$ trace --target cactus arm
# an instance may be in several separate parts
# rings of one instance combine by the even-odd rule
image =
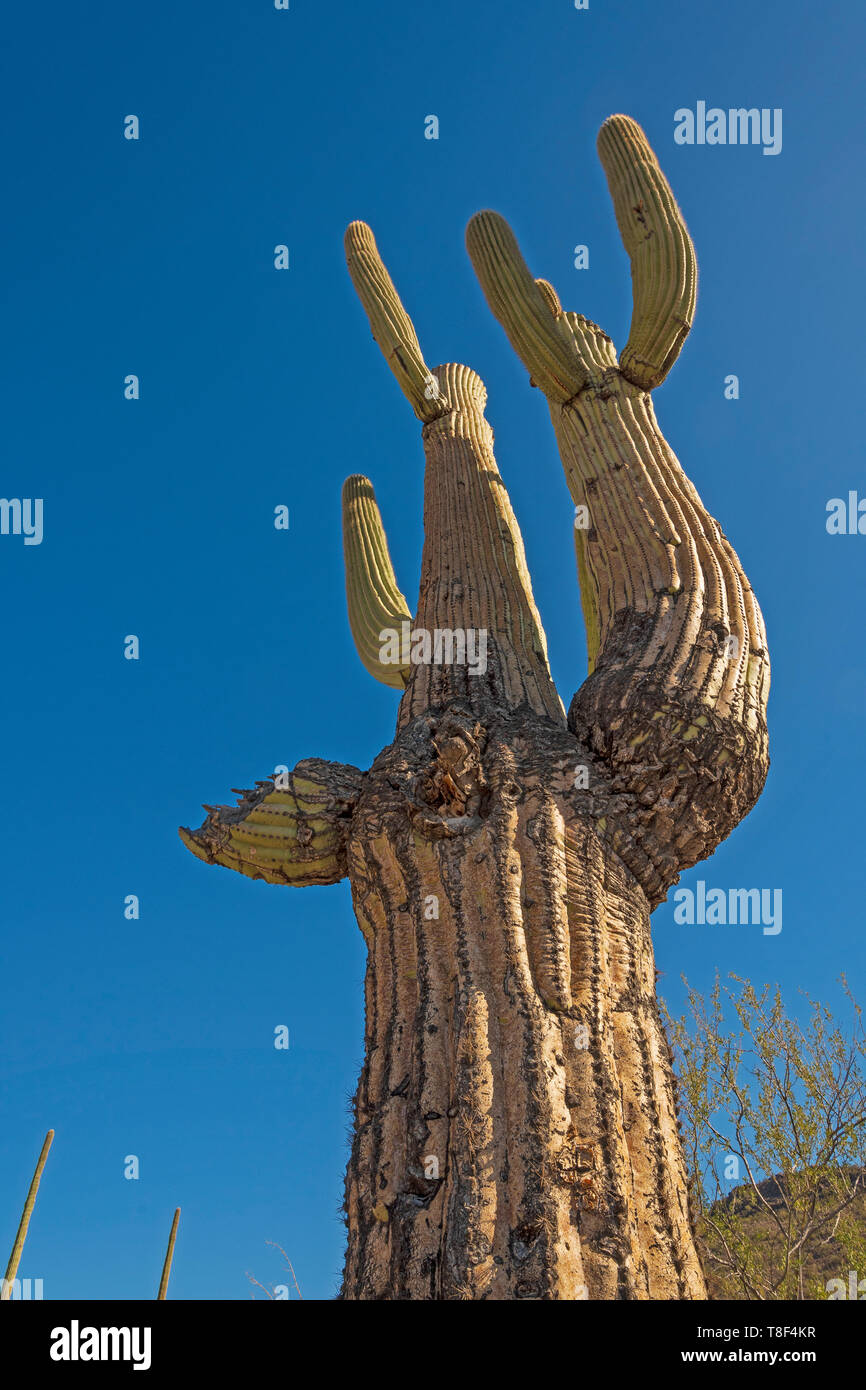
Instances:
[[[466,660],[421,660],[402,668],[380,661],[382,628],[397,629],[410,616],[395,582],[372,489],[366,479],[350,479],[344,490],[344,527],[350,621],[361,658],[368,670],[388,684],[406,686],[398,717],[399,728],[427,709],[459,699],[472,706],[493,703],[515,706],[526,703],[560,723],[565,713],[550,676],[544,634],[532,594],[521,535],[493,454],[493,433],[485,417],[486,389],[477,374],[459,362],[427,368],[414,328],[399,299],[369,227],[354,221],[345,233],[349,270],[380,348],[424,428],[422,432],[425,457],[424,545],[415,627],[423,636],[469,634],[485,642],[484,669],[471,673]],[[543,315],[551,317],[544,296],[536,290]]]
[[[158,1301],[166,1300],[167,1292],[180,1213],[180,1207],[175,1210],[171,1229],[157,1297]]]
[[[632,265],[633,313],[628,340],[620,356],[620,371],[629,381],[645,390],[655,389],[664,379],[676,359],[692,324],[696,300],[697,264],[693,245],[672,192],[641,127],[626,115],[613,115],[602,125],[598,139],[598,153],[605,171],[620,234]]]
[[[426,424],[449,412],[451,405],[441,391],[434,375],[425,364],[415,329],[401,302],[386,268],[379,255],[372,229],[362,221],[354,221],[347,228],[344,239],[348,269],[357,293],[368,316],[373,335],[404,394],[419,419]]]
[[[425,474],[424,537],[416,628],[428,632],[439,630],[484,632],[487,654],[484,674],[469,675],[467,665],[416,665],[400,706],[399,729],[429,708],[446,707],[454,699],[480,711],[490,705],[514,708],[523,704],[563,725],[566,715],[550,675],[546,639],[534,598],[520,530],[494,456],[493,432],[485,416],[486,389],[476,373],[461,363],[445,363],[435,369],[454,411],[424,428]]]
[[[554,289],[544,281],[532,282],[512,235],[497,213],[477,213],[467,228],[467,248],[486,296],[533,378],[546,392],[571,498],[589,509],[590,527],[575,536],[591,672],[569,709],[569,726],[606,764],[622,809],[606,829],[618,854],[637,876],[654,907],[682,869],[708,856],[752,807],[762,789],[768,765],[765,713],[770,681],[763,618],[737,555],[699,497],[657,425],[649,390],[663,379],[690,327],[697,285],[694,251],[669,188],[641,129],[626,117],[614,116],[602,128],[599,145],[623,239],[632,260],[634,311],[630,338],[619,363],[609,337],[586,317],[563,311]],[[542,302],[559,343],[568,334],[574,358],[584,369],[583,384],[571,395],[538,346],[536,303]]]
[[[245,876],[276,884],[303,886],[335,883],[347,875],[346,844],[352,813],[361,790],[364,774],[352,766],[316,759],[302,760],[279,788],[271,778],[244,792],[236,807],[205,807],[209,814],[198,831],[180,827],[179,834],[186,847],[201,861],[233,869]]]
[[[388,549],[387,540],[371,482],[363,475],[353,475],[344,482],[342,495],[343,529],[347,601],[350,627],[359,656],[366,669],[383,684],[404,690],[411,667],[386,662],[381,659],[382,642],[381,633],[388,629],[401,633],[402,622],[411,622],[411,615],[405,598],[398,588]]]
[[[11,1299],[13,1284],[16,1277],[42,1175],[55,1132],[52,1128],[47,1132],[28,1193],[0,1292],[0,1300],[7,1301]]]
[[[619,388],[586,392],[579,410],[551,405],[560,450],[573,495],[583,490],[593,524],[585,535],[582,579],[590,595],[589,609],[598,615],[597,651],[592,671],[573,699],[568,723],[577,736],[602,757],[613,777],[614,790],[623,795],[621,824],[611,831],[615,850],[641,881],[653,906],[661,900],[681,870],[708,856],[746,814],[762,790],[768,765],[765,713],[769,686],[769,664],[763,620],[742,565],[716,521],[709,515],[656,424],[650,397],[620,380]]]
[[[532,383],[540,388],[549,399],[564,403],[584,388],[589,374],[587,365],[582,359],[555,292],[548,282],[535,280],[522,257],[516,238],[504,218],[492,211],[482,211],[472,218],[467,229],[467,249],[491,310],[502,325],[517,354],[530,372]]]
[[[642,390],[652,390],[662,382],[672,366],[691,327],[696,302],[697,264],[693,245],[669,185],[640,126],[627,116],[613,115],[603,124],[598,137],[598,153],[605,171],[620,235],[631,262],[633,310],[629,337],[617,364],[621,375]],[[532,378],[550,400],[564,403],[587,386],[600,364],[592,345],[581,341],[587,321],[579,315],[563,314],[556,292],[546,281],[532,279],[511,229],[500,215],[486,210],[473,216],[467,230],[467,248],[486,298]]]

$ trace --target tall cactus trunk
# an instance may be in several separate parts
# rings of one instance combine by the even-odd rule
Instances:
[[[648,903],[637,881],[597,836],[586,791],[572,791],[575,767],[588,761],[574,738],[541,719],[498,720],[486,728],[465,718],[418,719],[375,768],[357,811],[348,857],[356,911],[369,945],[366,991],[366,1056],[356,1101],[356,1131],[345,1188],[349,1238],[342,1297],[349,1299],[681,1299],[707,1296],[691,1233],[668,1053],[657,1010]],[[454,773],[454,746],[462,744],[461,791],[477,797],[481,814],[457,819],[440,788]],[[452,753],[447,769],[434,749],[445,744]]]

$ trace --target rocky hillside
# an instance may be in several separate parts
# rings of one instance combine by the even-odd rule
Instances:
[[[748,1184],[733,1190],[711,1208],[711,1213],[727,1230],[729,1221],[734,1220],[738,1239],[750,1248],[757,1269],[769,1276],[768,1283],[783,1270],[785,1242],[772,1213],[785,1222],[786,1209],[781,1176],[777,1175],[758,1184],[763,1203]],[[847,1287],[851,1259],[841,1244],[831,1222],[806,1241],[802,1291],[807,1299],[824,1298],[828,1281],[841,1278]],[[702,1232],[705,1247],[704,1262],[711,1298],[727,1300],[747,1297],[739,1283],[727,1273],[713,1256],[721,1250],[720,1240],[710,1231]],[[842,1218],[855,1225],[861,1247],[866,1251],[866,1170],[861,1170],[863,1186]],[[819,1210],[829,1211],[837,1203],[827,1185],[819,1197]],[[866,1260],[861,1260],[865,1267],[858,1270],[858,1279],[866,1279]],[[852,1181],[858,1170],[853,1168],[846,1170]],[[792,1291],[775,1297],[795,1297]]]

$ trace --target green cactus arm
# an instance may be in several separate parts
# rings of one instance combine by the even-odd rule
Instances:
[[[466,233],[467,250],[488,303],[530,374],[532,384],[543,390],[553,411],[564,410],[609,370],[616,371],[617,363],[612,343],[603,330],[582,315],[564,312],[556,290],[546,279],[534,279],[523,258],[516,239],[505,219],[495,212],[482,211],[471,218]],[[590,672],[594,667],[601,635],[601,614],[589,566],[585,533],[576,528],[574,537]],[[566,463],[566,478],[575,504],[587,504],[584,481]]]
[[[442,393],[437,380],[425,363],[414,327],[402,304],[388,272],[380,257],[372,230],[363,221],[353,221],[347,229],[344,240],[348,269],[358,295],[369,319],[373,335],[404,394],[412,406],[417,417],[426,424],[450,412],[452,406]]]
[[[516,352],[530,373],[532,381],[550,398],[565,403],[585,387],[589,376],[588,366],[582,359],[569,326],[564,320],[556,292],[548,282],[534,279],[523,258],[513,232],[503,217],[493,211],[481,211],[471,219],[466,232],[467,248],[475,270],[491,309],[504,328]]]
[[[624,377],[642,390],[651,390],[665,379],[690,329],[696,302],[697,266],[694,248],[676,201],[640,126],[625,115],[613,115],[603,124],[598,139],[599,155],[606,174],[619,230],[632,267],[633,311],[629,336],[617,366]],[[535,383],[550,400],[564,403],[586,387],[599,366],[592,344],[586,357],[580,331],[588,321],[579,315],[563,314],[556,292],[546,281],[534,279],[521,254],[515,236],[502,216],[485,210],[473,216],[467,229],[467,249],[489,304]]]
[[[175,1243],[181,1209],[177,1208],[174,1214],[157,1297],[158,1301],[166,1300],[167,1290],[172,1264]]]
[[[413,630],[423,634],[482,634],[485,648],[484,669],[471,672],[467,661],[412,661],[401,667],[381,660],[383,629],[398,633],[410,614],[397,587],[371,485],[363,478],[350,479],[344,490],[344,529],[350,622],[362,662],[377,678],[405,691],[397,721],[401,728],[426,709],[457,699],[495,698],[509,705],[527,702],[560,722],[565,714],[550,675],[542,626],[533,598],[522,540],[493,452],[493,434],[485,415],[486,389],[477,374],[460,362],[426,367],[416,335],[365,223],[353,222],[346,233],[349,268],[380,348],[425,428],[422,432],[425,460],[424,537],[419,598]]]
[[[391,629],[399,633],[403,622],[412,622],[406,599],[398,588],[388,549],[387,540],[371,481],[362,475],[351,475],[344,483],[342,494],[343,531],[347,602],[350,626],[359,656],[366,669],[380,682],[401,690],[405,688],[411,667],[384,662],[380,656],[382,645],[381,632]]]
[[[13,1284],[16,1277],[42,1175],[55,1132],[52,1128],[47,1132],[26,1199],[25,1204],[0,1292],[0,1300],[7,1301],[11,1299]]]
[[[347,875],[346,845],[352,812],[362,789],[364,774],[353,766],[316,759],[305,759],[277,785],[273,778],[257,783],[255,790],[241,792],[237,806],[205,806],[208,816],[198,831],[180,827],[179,834],[186,847],[201,861],[233,869],[248,877],[293,887],[335,883]]]
[[[598,151],[607,179],[620,234],[632,265],[633,313],[628,340],[620,356],[619,369],[629,381],[647,391],[662,383],[678,355],[693,321],[697,286],[697,262],[692,242],[674,196],[641,127],[629,117],[617,114],[605,121],[598,135]]]

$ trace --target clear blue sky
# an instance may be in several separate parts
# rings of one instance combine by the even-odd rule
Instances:
[[[462,359],[485,377],[500,466],[521,524],[558,686],[567,704],[586,669],[567,495],[545,407],[483,301],[463,246],[467,218],[486,205],[510,217],[533,269],[624,345],[630,310],[629,274],[594,146],[600,122],[623,111],[643,124],[673,185],[697,247],[700,277],[696,327],[655,404],[665,434],[741,556],[765,612],[773,663],[770,782],[757,810],[685,883],[783,889],[784,930],[676,926],[670,901],[653,918],[663,993],[680,1008],[679,972],[706,990],[717,967],[780,984],[793,1007],[801,985],[837,1006],[841,970],[863,997],[863,588],[866,536],[828,536],[826,501],[866,487],[862,423],[863,228],[861,7],[736,0],[716,9],[595,0],[581,13],[567,0],[440,0],[440,4],[295,0],[281,13],[268,1],[69,5],[51,1],[12,9],[5,19],[2,496],[44,498],[44,543],[0,535],[5,667],[2,695],[2,1102],[0,1106],[0,1255],[5,1259],[44,1131],[57,1130],[20,1274],[45,1278],[45,1297],[153,1297],[173,1208],[183,1207],[171,1292],[176,1298],[248,1298],[247,1269],[267,1283],[281,1278],[270,1238],[290,1251],[305,1298],[334,1296],[342,1263],[347,1104],[361,1063],[364,950],[346,886],[293,892],[202,866],[183,849],[175,828],[281,764],[316,755],[367,766],[392,736],[398,696],[369,678],[354,653],[345,615],[339,505],[342,478],[359,470],[374,479],[403,591],[415,599],[421,551],[422,458],[418,426],[373,343],[344,266],[341,235],[349,219],[369,220],[432,363]],[[674,144],[674,110],[697,103],[783,109],[783,151]],[[122,659],[127,633],[141,637],[141,661]],[[126,374],[140,375],[141,400],[123,400]],[[275,244],[290,246],[291,270],[273,269]],[[140,896],[141,920],[124,920],[124,896]],[[140,1156],[140,1181],[123,1179],[125,1155]],[[290,531],[273,530],[273,508],[290,507]],[[123,139],[125,115],[140,116],[140,140]],[[290,1027],[290,1051],[273,1050],[276,1025]],[[573,268],[575,244],[590,246],[590,269]],[[426,115],[439,115],[439,142],[423,139]],[[740,377],[740,400],[724,400],[727,374]]]

